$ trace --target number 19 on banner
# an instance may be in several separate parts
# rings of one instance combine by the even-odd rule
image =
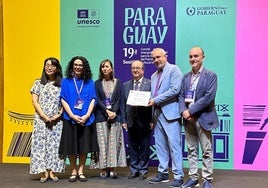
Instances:
[[[124,53],[124,57],[128,57],[129,59],[133,57],[133,56],[137,54],[137,50],[133,48],[123,48]]]

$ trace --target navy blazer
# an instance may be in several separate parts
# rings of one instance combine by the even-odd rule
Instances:
[[[150,124],[152,121],[152,109],[151,107],[135,106],[126,105],[125,111],[125,115],[126,121],[128,128],[132,127],[133,125],[134,119],[135,117],[137,121],[136,122],[137,126],[147,128],[150,130]],[[140,84],[140,91],[151,91],[151,82],[149,79],[145,78],[143,78],[141,83]],[[130,89],[131,90],[133,90],[134,86],[133,87],[134,80],[132,79],[124,83],[125,97],[126,102],[129,94]]]
[[[217,75],[213,72],[205,69],[205,68],[201,71],[195,94],[195,99],[193,104],[189,107],[190,114],[194,116],[205,130],[209,130],[209,131],[218,127],[219,125],[218,117],[215,108],[215,101],[217,86]],[[181,113],[186,110],[187,110],[187,106],[185,102],[185,92],[190,90],[190,86],[191,78],[192,73],[190,72],[186,74],[185,74],[182,81],[182,85],[179,97],[179,105],[180,113]]]
[[[124,95],[124,91],[122,83],[119,79],[115,79],[116,81],[116,83],[114,87],[114,90],[111,97],[111,104],[112,108],[111,110],[117,114],[115,121],[118,122],[125,123],[125,117],[124,113],[125,105]],[[107,108],[106,107],[105,102],[106,98],[102,83],[103,82],[99,79],[100,80],[95,81],[95,87],[97,98],[97,103],[95,111],[95,120],[96,122],[100,122],[107,121],[108,117],[106,111]]]

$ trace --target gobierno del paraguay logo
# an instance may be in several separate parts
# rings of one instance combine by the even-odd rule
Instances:
[[[77,12],[77,26],[80,27],[99,27],[101,22],[100,19],[100,10],[98,9],[78,9]]]
[[[227,7],[219,6],[202,6],[198,7],[187,7],[186,10],[186,14],[189,16],[195,16],[193,15],[200,16],[207,16],[222,15],[226,15],[227,13]]]

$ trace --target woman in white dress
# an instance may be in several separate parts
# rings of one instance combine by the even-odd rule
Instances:
[[[56,183],[59,179],[54,173],[64,172],[65,168],[64,160],[60,158],[58,152],[62,129],[62,125],[61,116],[63,109],[59,97],[60,95],[62,75],[62,69],[58,59],[52,57],[45,59],[41,78],[36,80],[35,81],[30,91],[32,98],[32,103],[35,110],[34,119],[34,125],[32,133],[31,151],[30,160],[30,174],[42,174],[40,180],[41,184],[42,183],[46,182],[49,178]]]

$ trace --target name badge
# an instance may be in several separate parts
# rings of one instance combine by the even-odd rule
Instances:
[[[105,100],[105,104],[107,109],[111,109],[112,108],[111,103],[111,99],[110,98],[106,98]]]
[[[194,102],[195,92],[194,90],[190,90],[186,92],[185,95],[185,102],[188,103],[193,103]]]
[[[77,99],[75,104],[74,108],[77,109],[81,110],[83,108],[84,100],[80,99]]]

